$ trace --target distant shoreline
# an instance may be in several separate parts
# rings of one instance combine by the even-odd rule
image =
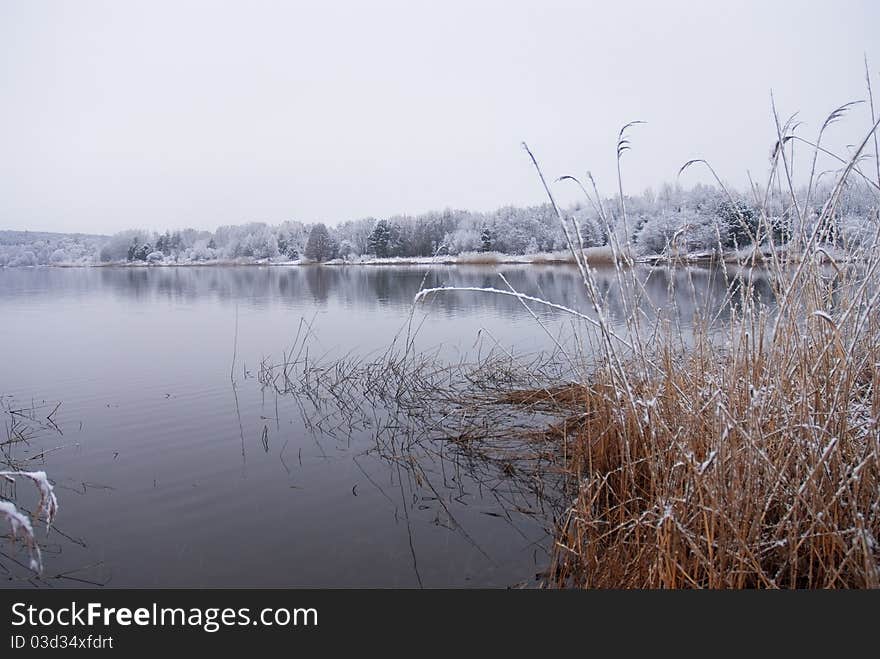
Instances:
[[[11,267],[170,267],[268,266],[272,267],[315,266],[376,266],[493,265],[522,264],[556,265],[575,264],[570,252],[555,252],[520,255],[511,255],[495,253],[469,253],[455,256],[417,257],[405,257],[338,259],[319,262],[302,259],[290,260],[251,259],[218,259],[178,262],[169,260],[152,262],[144,261],[119,261],[84,263],[56,263],[31,266],[6,266]],[[587,253],[590,263],[608,262],[613,264],[613,257],[610,248],[594,248]]]
[[[336,267],[355,266],[389,266],[404,267],[427,266],[572,265],[576,265],[573,255],[567,251],[518,255],[471,252],[455,256],[415,257],[361,257],[354,259],[336,259],[320,262],[302,259],[292,260],[249,259],[220,259],[193,261],[123,261],[80,263],[56,263],[21,266],[0,266],[0,269],[41,268],[174,268],[189,267],[299,267],[322,266]],[[719,252],[699,252],[674,255],[664,254],[655,254],[630,257],[632,264],[646,266],[707,266],[720,263],[743,266],[752,265],[765,265],[776,258],[783,262],[799,262],[798,257],[784,248],[776,250],[776,256],[764,250],[747,248],[739,251]],[[625,264],[627,259],[625,254],[615,254],[609,246],[584,249],[584,256],[587,263],[593,267],[612,266],[617,262]],[[842,250],[821,250],[822,263],[844,263],[852,261],[852,255]]]

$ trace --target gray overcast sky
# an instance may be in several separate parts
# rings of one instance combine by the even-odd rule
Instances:
[[[327,222],[451,207],[486,210],[507,204],[536,204],[545,200],[519,142],[528,141],[550,176],[592,170],[604,192],[614,191],[614,143],[619,125],[636,118],[650,122],[632,131],[634,149],[625,156],[625,183],[633,193],[674,179],[680,164],[692,157],[707,157],[732,184],[743,185],[747,170],[763,178],[773,134],[768,91],[773,88],[781,113],[801,112],[803,135],[813,135],[828,110],[865,94],[863,54],[871,60],[875,89],[880,96],[880,2],[565,2],[557,1],[457,2],[228,2],[160,1],[57,2],[0,0],[0,228],[110,233],[127,227],[166,228],[294,219]],[[829,143],[843,149],[868,129],[868,111],[864,104],[831,133]]]

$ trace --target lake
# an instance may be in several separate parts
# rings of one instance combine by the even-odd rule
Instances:
[[[531,585],[546,566],[553,516],[537,496],[486,485],[481,476],[459,467],[429,488],[396,460],[369,450],[377,444],[374,430],[362,427],[330,434],[315,431],[317,411],[291,395],[280,395],[260,382],[260,364],[279,362],[309,324],[307,348],[314,360],[381,354],[401,331],[417,328],[413,349],[452,362],[492,351],[526,355],[560,346],[576,346],[582,328],[567,314],[530,303],[542,325],[515,298],[464,292],[434,294],[413,310],[413,297],[422,287],[469,286],[505,288],[499,271],[516,290],[588,312],[589,307],[577,269],[567,266],[418,266],[39,268],[0,269],[0,393],[8,405],[39,408],[39,419],[61,404],[52,418],[58,429],[44,427],[28,442],[6,447],[31,469],[44,469],[55,483],[60,506],[55,529],[46,537],[43,528],[45,574],[38,580],[15,562],[21,558],[6,540],[0,543],[0,569],[5,585],[144,587],[451,587]],[[701,302],[718,306],[727,288],[718,271],[655,269],[645,271],[644,307],[673,309],[685,325]],[[598,274],[614,322],[624,317],[613,269]]]

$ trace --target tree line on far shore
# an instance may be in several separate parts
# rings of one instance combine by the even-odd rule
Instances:
[[[0,231],[0,266],[112,263],[117,262],[194,263],[210,261],[325,261],[337,259],[420,257],[481,252],[521,255],[566,250],[566,237],[550,204],[522,208],[509,206],[485,213],[449,209],[421,214],[350,220],[334,226],[290,220],[275,225],[259,222],[220,227],[213,232],[190,229],[159,232],[133,229],[106,236]],[[763,212],[772,214],[762,223],[757,205],[744,194],[731,198],[714,186],[697,185],[689,189],[665,184],[657,194],[650,190],[638,196],[626,196],[627,223],[622,222],[617,198],[608,198],[595,206],[586,202],[564,210],[566,217],[576,221],[586,248],[608,244],[610,229],[621,243],[630,244],[639,254],[659,254],[674,244],[677,250],[690,252],[740,248],[772,237],[761,233],[760,227],[770,226],[773,240],[782,245],[796,229],[788,196],[781,192],[770,193]],[[863,244],[876,234],[878,219],[878,196],[866,186],[851,185],[844,191],[835,219],[820,231],[824,241],[854,245]],[[823,195],[814,194],[816,208],[806,209],[805,217],[818,217]]]

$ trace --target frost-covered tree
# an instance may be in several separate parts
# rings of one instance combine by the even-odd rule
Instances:
[[[493,247],[493,238],[491,230],[489,227],[483,227],[480,237],[480,241],[481,245],[480,248],[482,252],[487,252],[492,251]]]
[[[387,220],[382,220],[377,221],[371,234],[368,243],[370,252],[374,254],[379,258],[383,258],[397,255],[397,251],[399,238],[399,230],[392,223]]]
[[[571,217],[576,223],[574,228],[575,234],[571,236],[577,245],[580,241],[577,235],[577,229],[580,228],[580,235],[585,247],[593,247],[602,246],[608,243],[608,238],[607,233],[604,229],[599,218],[593,210],[582,207],[576,207],[571,213]],[[567,242],[564,238],[564,235],[560,235],[561,245],[556,249],[563,249],[567,248]]]
[[[789,242],[792,237],[792,224],[791,219],[786,215],[781,216],[773,216],[769,218],[769,222],[774,243],[781,245]]]
[[[24,250],[16,257],[9,262],[9,267],[20,267],[35,266],[39,264],[35,253],[31,250]]]
[[[103,262],[112,262],[129,260],[129,250],[135,238],[144,234],[134,230],[127,230],[113,235],[106,240],[99,250],[99,260]]]
[[[156,242],[156,251],[162,252],[164,256],[164,254],[170,254],[172,245],[171,244],[172,241],[170,232],[167,229],[164,234],[159,235]]]
[[[145,241],[142,245],[137,245],[133,252],[133,260],[142,261],[146,261],[148,255],[154,251],[150,243]]]
[[[338,251],[338,255],[340,258],[347,259],[357,255],[357,251],[355,246],[349,239],[344,239],[339,242]]]
[[[878,223],[873,217],[850,214],[842,217],[838,223],[839,227],[840,237],[844,247],[851,248],[866,248],[874,245],[878,235]]]
[[[733,202],[726,198],[715,206],[715,215],[723,224],[726,231],[724,242],[724,247],[742,247],[750,245],[757,239],[760,243],[759,226],[759,212],[746,203],[741,201]]]
[[[636,242],[639,252],[646,254],[661,254],[668,251],[688,252],[710,250],[718,245],[719,226],[699,214],[689,209],[683,209],[679,211],[662,211],[644,221],[636,236]]]
[[[349,220],[340,224],[337,229],[340,241],[344,240],[350,243],[354,249],[354,254],[361,255],[366,254],[370,252],[370,238],[377,219],[370,217],[358,220]]]
[[[454,231],[447,235],[444,241],[449,254],[456,255],[466,252],[478,251],[481,246],[481,235],[476,229],[462,228]]]
[[[335,256],[336,247],[326,226],[322,222],[312,226],[305,248],[304,256],[311,261],[321,262],[331,259]]]

